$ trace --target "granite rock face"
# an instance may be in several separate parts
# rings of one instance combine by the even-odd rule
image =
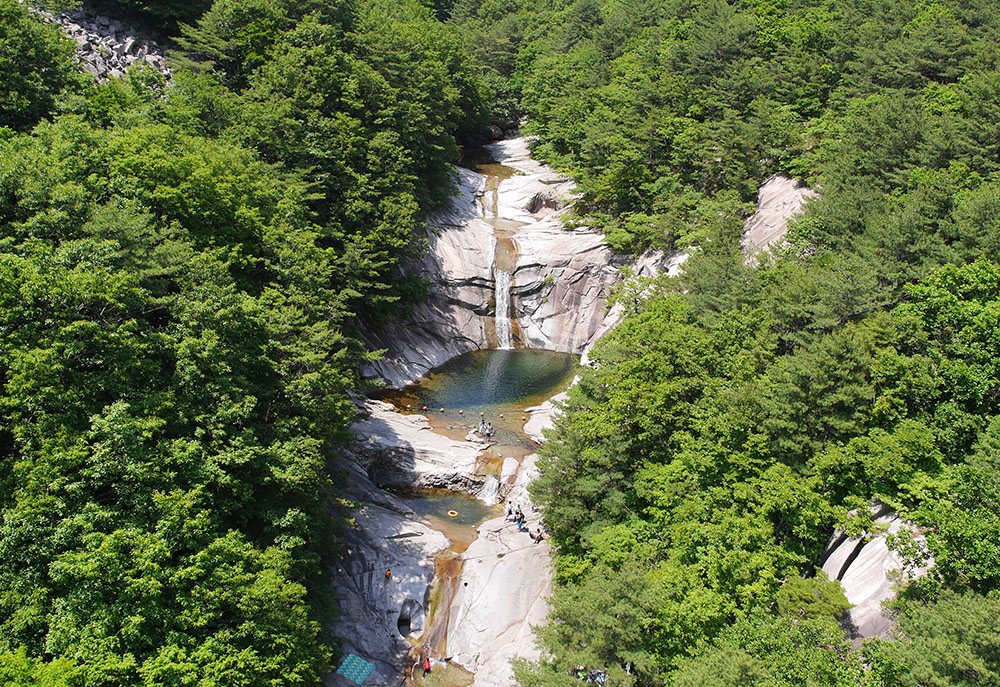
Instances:
[[[519,225],[513,238],[518,254],[511,281],[511,298],[516,316],[518,346],[581,354],[620,319],[620,313],[607,314],[605,304],[612,287],[622,279],[621,266],[630,265],[639,273],[676,270],[686,256],[680,252],[668,255],[653,251],[638,260],[614,254],[601,234],[587,229],[566,230],[561,217],[573,200],[573,183],[531,158],[524,138],[496,142],[487,147],[497,161],[520,172],[500,182],[495,195],[496,217]],[[454,356],[473,350],[495,347],[494,309],[495,295],[494,265],[496,245],[493,225],[484,219],[485,176],[460,168],[457,180],[458,190],[449,207],[429,216],[428,250],[423,258],[403,264],[403,272],[420,274],[430,281],[429,298],[415,307],[411,319],[391,324],[365,338],[371,348],[386,350],[384,358],[368,367],[366,374],[384,379],[390,386],[401,387]]]
[[[801,212],[808,198],[818,197],[818,193],[800,181],[776,173],[765,180],[759,188],[757,210],[745,223],[742,246],[744,252],[751,261],[756,253],[769,250],[770,246],[781,241],[786,233],[789,220]]]
[[[354,653],[374,663],[375,668],[368,684],[398,685],[411,647],[404,635],[420,637],[424,630],[428,588],[433,578],[435,553],[449,546],[446,537],[432,528],[395,496],[375,486],[361,467],[347,459],[338,466],[347,472],[347,496],[360,505],[353,511],[354,524],[337,539],[342,548],[341,562],[334,566],[332,589],[338,612],[334,633],[342,639],[344,652]],[[326,684],[347,687],[354,684],[332,673],[325,680]]]
[[[427,418],[422,415],[405,415],[395,412],[390,404],[371,400],[365,402],[363,415],[352,426],[354,442],[351,449],[357,464],[365,470],[367,477],[380,486],[414,488],[446,488],[474,493],[483,479],[474,475],[478,455],[486,445],[467,441],[456,441],[433,431]]]
[[[836,533],[828,544],[822,560],[821,568],[831,579],[840,581],[848,600],[853,606],[849,612],[850,628],[856,644],[860,646],[861,640],[873,637],[887,637],[892,626],[892,619],[882,611],[882,602],[894,597],[896,584],[923,574],[928,568],[908,571],[899,556],[888,548],[886,535],[908,530],[913,538],[920,539],[920,535],[894,511],[886,507],[875,506],[875,521],[886,530],[867,541],[863,538],[851,538],[841,533]]]
[[[524,459],[512,478],[513,486],[507,497],[508,502],[521,508],[526,517],[524,529],[520,531],[514,522],[498,517],[480,524],[478,537],[462,556],[464,564],[455,595],[449,608],[448,651],[452,661],[475,673],[474,687],[512,687],[516,684],[509,664],[510,659],[516,657],[532,660],[539,658],[533,627],[544,623],[550,608],[548,600],[552,590],[551,552],[547,539],[536,543],[529,534],[541,528],[540,514],[535,511],[527,492],[527,484],[538,475],[535,466],[537,455],[531,454]]]
[[[428,216],[428,247],[422,259],[405,262],[402,268],[407,274],[420,274],[429,281],[429,298],[415,306],[411,317],[404,321],[394,322],[365,336],[370,348],[386,350],[384,357],[366,368],[367,375],[384,379],[390,386],[400,387],[417,379],[429,370],[462,353],[489,347],[488,335],[494,284],[492,275],[495,245],[492,226],[483,221],[480,201],[486,178],[469,170],[460,168],[450,206]]]

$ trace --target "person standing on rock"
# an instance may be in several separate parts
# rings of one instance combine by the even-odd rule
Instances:
[[[431,663],[429,657],[425,657],[423,663],[423,676],[426,677],[431,671]]]
[[[386,569],[385,574],[385,581],[387,584],[390,580],[391,578],[391,569]]]

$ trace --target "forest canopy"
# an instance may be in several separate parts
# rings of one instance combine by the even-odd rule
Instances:
[[[691,255],[680,278],[631,279],[614,297],[628,317],[594,349],[542,451],[535,487],[556,552],[552,616],[539,632],[544,659],[516,666],[523,687],[573,687],[590,670],[623,687],[774,685],[985,685],[1000,682],[997,623],[1000,588],[1000,128],[1000,11],[987,0],[372,0],[107,1],[103,6],[158,26],[175,39],[170,81],[142,66],[103,84],[78,72],[71,42],[16,0],[0,1],[0,683],[22,685],[316,685],[337,655],[325,571],[348,512],[331,469],[354,414],[367,329],[404,315],[425,287],[395,268],[424,249],[424,214],[451,194],[453,166],[488,121],[531,134],[534,155],[575,176],[580,194],[572,221],[600,229],[619,253],[684,250]],[[832,532],[874,536],[873,503],[895,511],[921,536],[890,539],[909,567],[930,570],[899,591],[892,637],[853,643],[844,628],[847,598],[817,566]],[[763,179],[785,174],[818,190],[779,248],[748,265],[740,239]]]
[[[0,683],[23,685],[317,685],[336,659],[325,571],[347,513],[334,486],[338,474],[330,469],[356,411],[349,394],[363,387],[358,367],[370,354],[358,339],[363,327],[403,311],[421,286],[393,277],[396,261],[421,250],[423,213],[448,196],[460,139],[475,129],[483,108],[483,89],[465,58],[459,35],[415,2],[382,0],[317,4],[219,1],[205,11],[157,3],[157,15],[187,19],[171,82],[144,68],[102,84],[77,73],[69,41],[14,0],[0,2],[0,165]]]
[[[636,279],[617,294],[630,316],[595,347],[541,453],[541,477],[533,486],[557,549],[552,617],[540,634],[545,660],[517,668],[522,686],[566,687],[599,670],[614,685],[989,685],[1000,677],[995,631],[998,555],[996,419],[1000,371],[995,364],[1000,290],[997,125],[1000,108],[1000,13],[987,2],[948,0],[757,1],[570,0],[553,2],[458,0],[449,19],[477,38],[470,54],[490,80],[505,84],[492,108],[496,119],[523,115],[535,155],[571,173],[580,185],[575,222],[599,228],[618,251],[683,250],[691,255],[680,278]],[[901,514],[911,528],[891,541],[911,568],[934,565],[895,601],[895,640],[853,645],[842,627],[847,603],[839,586],[816,569],[834,530],[870,537],[879,531],[870,512],[875,503]],[[820,191],[772,254],[747,263],[740,239],[762,182],[773,173],[792,177]]]

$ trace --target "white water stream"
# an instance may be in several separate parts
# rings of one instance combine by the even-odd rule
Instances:
[[[512,349],[513,345],[511,321],[510,317],[511,287],[511,274],[497,267],[494,271],[495,285],[495,325],[499,349]]]

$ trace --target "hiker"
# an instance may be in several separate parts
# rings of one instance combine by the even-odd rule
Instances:
[[[480,417],[480,421],[478,426],[477,433],[482,436],[486,435],[487,427],[484,419]]]
[[[505,521],[511,520],[514,515],[513,507],[509,501],[507,507]]]
[[[426,677],[431,671],[431,665],[429,657],[425,657],[423,663],[423,676]]]
[[[391,577],[391,571],[390,569],[386,569],[385,574],[385,581],[388,583]]]

